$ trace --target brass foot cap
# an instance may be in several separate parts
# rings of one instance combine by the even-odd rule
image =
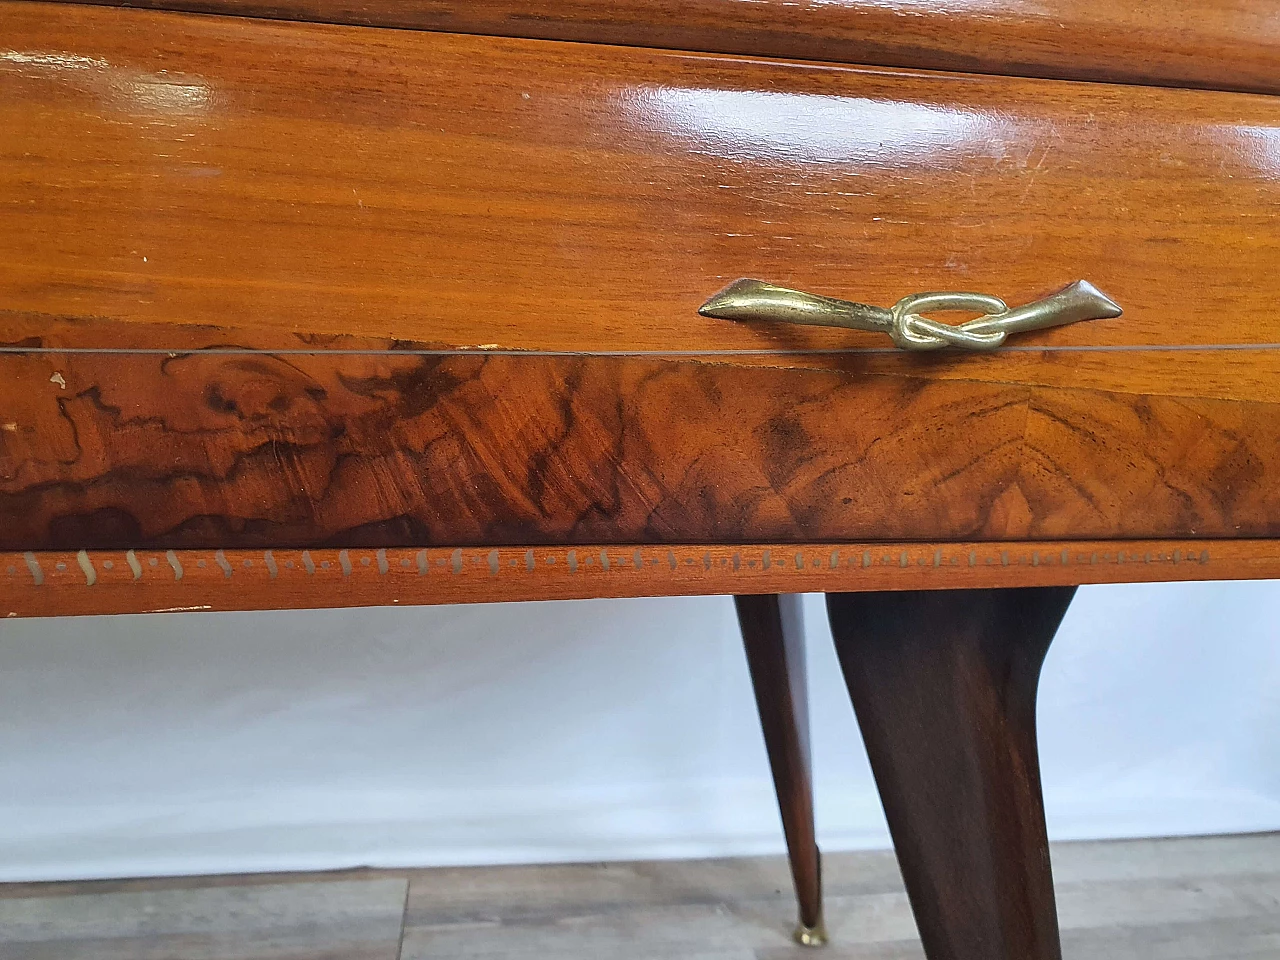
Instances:
[[[828,941],[827,932],[822,922],[812,928],[801,923],[795,928],[794,939],[798,944],[808,947],[820,947],[826,945]]]

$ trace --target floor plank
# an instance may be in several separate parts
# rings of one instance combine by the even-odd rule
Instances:
[[[25,897],[0,899],[0,960],[368,960],[397,960],[407,882],[399,877],[355,882],[268,884]]]
[[[530,960],[534,958],[635,960],[678,956],[690,960],[794,960],[805,955],[788,940],[794,906],[784,860],[778,857],[735,860],[434,870],[413,876],[407,912],[403,960],[463,957],[473,960]],[[1280,960],[1280,834],[1054,845],[1065,960]],[[828,922],[833,938],[823,960],[922,960],[923,956],[894,857],[887,852],[828,855],[824,861]]]
[[[459,868],[0,885],[0,960],[393,960],[404,916],[402,960],[801,960],[811,956],[788,939],[795,907],[785,862],[780,856],[719,860]],[[1280,834],[1063,844],[1052,848],[1066,960],[1280,960]],[[893,854],[880,851],[830,855],[823,862],[832,943],[820,960],[924,960]]]

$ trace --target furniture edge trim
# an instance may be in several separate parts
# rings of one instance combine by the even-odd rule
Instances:
[[[1088,18],[1065,21],[1055,17],[1028,25],[1012,15],[997,21],[995,55],[964,44],[964,38],[935,25],[938,34],[901,41],[886,32],[900,15],[868,3],[811,17],[812,23],[785,27],[758,20],[736,23],[705,40],[706,28],[654,18],[609,24],[593,17],[580,21],[556,19],[545,4],[526,11],[516,20],[497,3],[496,9],[458,10],[434,3],[399,7],[393,16],[376,6],[358,12],[335,0],[46,0],[50,2],[189,15],[227,17],[278,22],[395,29],[497,38],[595,44],[751,58],[765,58],[1057,81],[1104,83],[1267,95],[1280,95],[1280,85],[1266,74],[1276,55],[1267,56],[1260,64],[1235,64],[1235,72],[1196,70],[1195,48],[1188,43],[1170,50],[1156,42],[1145,42],[1136,58],[1128,47],[1107,45],[1081,58],[1081,42],[1054,53],[1051,46],[1064,32],[1078,34],[1094,26]],[[988,12],[959,16],[960,31],[990,29]],[[957,22],[956,11],[947,9],[931,18],[941,24]],[[707,14],[725,4],[703,2]]]
[[[1280,578],[1280,540],[1184,540],[1121,541],[895,542],[721,545],[588,545],[566,546],[228,549],[0,552],[0,619],[70,615],[422,605],[551,599],[1016,587],[1131,582]]]

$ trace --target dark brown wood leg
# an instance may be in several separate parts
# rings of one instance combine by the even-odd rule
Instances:
[[[1042,663],[1075,587],[833,594],[827,600],[838,655],[863,735],[928,960],[1060,960],[1061,954],[1040,783],[1035,723],[1036,692]]]
[[[799,907],[799,923],[795,938],[804,945],[817,946],[825,942],[820,871],[820,854],[816,843],[808,720],[807,681],[799,595],[760,595],[734,597],[781,813]]]

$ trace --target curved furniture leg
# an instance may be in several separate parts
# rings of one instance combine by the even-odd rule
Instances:
[[[1042,661],[1075,591],[1073,587],[831,594],[827,600],[837,651],[867,749],[928,960],[1060,960],[1061,955],[1039,774],[1035,726],[1036,693]]]
[[[797,941],[810,947],[827,942],[823,922],[819,851],[816,844],[809,739],[806,671],[804,657],[804,642],[799,595],[758,595],[734,597],[779,803],[799,907],[799,924],[794,935]]]

